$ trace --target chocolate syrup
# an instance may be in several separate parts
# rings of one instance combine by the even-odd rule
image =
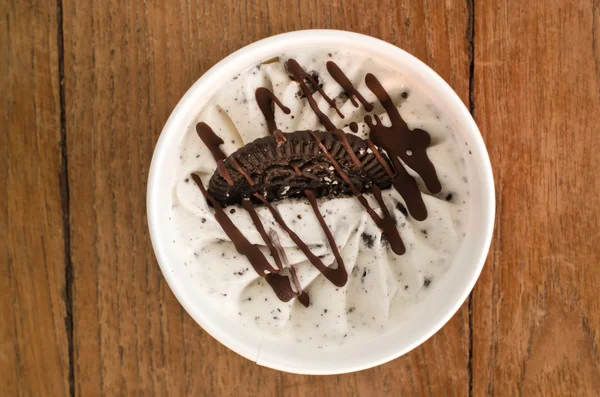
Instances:
[[[390,157],[397,173],[392,182],[394,186],[404,199],[411,214],[416,220],[423,220],[427,218],[427,211],[417,184],[414,178],[408,173],[399,159],[420,175],[429,191],[435,194],[442,190],[434,167],[427,155],[426,150],[431,142],[429,134],[425,131],[417,129],[411,131],[405,121],[403,120],[388,94],[373,74],[367,74],[365,80],[367,86],[377,97],[386,111],[391,121],[391,127],[384,126],[379,117],[367,115],[364,119],[370,129],[370,138],[374,144],[384,149]]]
[[[372,104],[367,101],[353,85],[347,76],[343,72],[336,63],[332,61],[328,61],[326,65],[328,71],[333,78],[345,91],[348,95],[352,103],[355,107],[359,106],[354,97],[358,99],[364,107],[367,112],[371,112],[374,108]]]
[[[268,131],[272,134],[277,130],[273,105],[274,102],[285,114],[290,114],[290,109],[283,105],[279,99],[268,89],[263,87],[258,87],[255,92],[255,96],[257,103],[267,122]]]
[[[410,130],[385,90],[373,74],[367,74],[365,81],[368,87],[376,96],[386,111],[391,121],[391,127],[385,127],[378,116],[365,115],[365,121],[370,129],[370,139],[366,143],[392,179],[393,185],[404,199],[411,214],[417,221],[427,218],[427,211],[415,180],[406,170],[400,159],[419,174],[431,192],[436,194],[442,188],[432,163],[427,156],[426,150],[431,141],[429,134],[421,129]],[[207,192],[197,174],[192,174],[192,178],[215,209],[215,217],[238,251],[247,257],[257,273],[267,281],[281,300],[286,302],[295,297],[305,306],[309,306],[309,297],[301,288],[294,267],[287,264],[284,252],[274,231],[268,234],[255,210],[253,202],[246,198],[242,200],[242,205],[249,213],[254,224],[276,262],[277,270],[270,264],[259,249],[248,241],[228,217],[218,202]],[[311,252],[309,247],[289,228],[279,213],[268,200],[258,193],[252,194],[269,209],[274,218],[318,270],[337,287],[344,286],[349,277],[333,236],[318,208],[315,192],[306,189],[305,194],[326,236],[337,263],[337,268],[330,268]],[[314,132],[309,132],[340,176],[349,186],[353,193],[379,228],[384,232],[393,252],[401,256],[406,250],[398,231],[395,220],[383,200],[380,188],[374,184],[371,190],[381,209],[383,217],[378,215]],[[319,108],[307,83],[311,84],[336,111],[340,117],[345,117],[309,73],[304,70],[293,58],[287,61],[288,69],[306,97],[311,108],[325,128],[338,138],[356,166],[361,168],[362,164],[352,149],[343,131],[337,128]],[[291,111],[267,88],[261,87],[256,90],[255,94],[258,105],[266,120],[269,132],[276,137],[277,142],[285,142],[285,136],[276,126],[273,104],[279,106],[287,115]],[[209,149],[216,161],[219,172],[229,185],[233,185],[233,180],[223,162],[226,157],[219,147],[223,142],[206,123],[200,122],[196,127],[198,135]],[[336,82],[345,90],[354,106],[358,107],[357,98],[368,112],[375,108],[361,95],[341,69],[334,62],[328,61],[327,69]],[[244,176],[251,186],[256,184],[232,155],[232,162],[239,173]],[[389,153],[394,169],[391,168],[379,152],[376,146],[381,147]],[[353,132],[358,132],[358,126],[354,121],[348,125]],[[290,278],[279,273],[284,269],[289,269]],[[294,166],[295,172],[301,175],[301,170]]]

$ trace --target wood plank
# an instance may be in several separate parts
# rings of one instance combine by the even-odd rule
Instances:
[[[495,172],[498,202],[497,225],[491,254],[474,296],[474,339],[473,376],[474,395],[585,396],[600,395],[600,353],[598,347],[600,327],[600,248],[600,210],[600,179],[597,174],[600,164],[600,6],[597,1],[510,1],[476,2],[475,19],[475,114],[488,146]]]
[[[65,247],[63,231],[63,213],[61,201],[61,138],[56,5],[31,1],[0,1],[0,92],[0,180],[3,186],[0,190],[0,336],[0,394],[7,396],[44,396],[69,394],[69,360],[65,297]]]
[[[147,172],[157,136],[179,98],[204,71],[229,53],[255,40],[284,31],[309,28],[336,28],[368,33],[404,47],[432,66],[455,87],[465,102],[468,98],[469,61],[467,33],[468,9],[464,0],[435,6],[423,1],[405,1],[398,5],[392,1],[323,2],[304,0],[292,4],[269,1],[172,1],[167,4],[133,1],[64,0],[66,86],[72,243],[74,274],[74,325],[75,389],[77,395],[151,394],[162,395],[303,395],[371,395],[400,392],[412,395],[467,395],[468,383],[468,311],[464,307],[438,335],[411,354],[378,368],[350,375],[320,378],[285,374],[256,366],[220,345],[201,330],[179,305],[161,276],[150,246],[144,210]]]

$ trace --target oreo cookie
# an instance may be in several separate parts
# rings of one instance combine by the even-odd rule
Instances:
[[[280,134],[278,130],[276,135],[260,138],[239,149],[224,160],[221,170],[217,169],[209,181],[208,193],[224,207],[229,205],[241,203],[242,199],[248,198],[260,206],[261,202],[253,193],[258,193],[271,202],[286,198],[303,197],[305,190],[310,189],[319,197],[348,196],[352,195],[351,187],[339,174],[334,165],[321,149],[313,134],[317,137],[358,190],[365,193],[375,184],[382,189],[390,188],[392,181],[381,161],[385,161],[391,169],[391,164],[386,154],[379,148],[380,159],[370,150],[366,141],[354,135],[345,133],[348,143],[362,165],[356,166],[340,141],[333,133],[326,131],[299,131]],[[222,176],[228,173],[229,182]]]

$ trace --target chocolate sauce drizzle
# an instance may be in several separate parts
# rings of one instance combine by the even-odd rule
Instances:
[[[345,267],[341,258],[338,261],[338,269],[333,269],[329,268],[316,256],[312,253],[310,249],[287,225],[276,209],[271,204],[268,200],[258,193],[254,193],[253,196],[260,200],[269,210],[272,214],[274,218],[307,257],[310,262],[314,266],[330,281],[338,287],[340,282],[343,287],[347,278]],[[234,166],[246,179],[251,186],[255,184],[248,174],[243,169],[237,160],[232,156]],[[331,233],[324,223],[320,224],[324,226],[326,235],[331,235]],[[332,246],[335,252],[337,251],[337,247],[334,240]],[[318,218],[321,215],[317,208],[316,213]],[[336,259],[339,257],[339,253],[337,254]]]
[[[310,190],[305,190],[305,195],[309,201],[314,212],[325,234],[333,253],[337,263],[340,278],[344,280],[342,285],[345,285],[347,278],[347,273],[345,267],[344,262],[341,256],[336,243],[334,237],[324,219],[318,207],[316,196],[314,192]]]
[[[248,199],[246,198],[242,200],[242,206],[249,214],[257,230],[266,244],[279,270],[283,270],[283,265],[280,257],[278,252],[272,242],[270,237],[267,233],[262,222],[255,209],[253,203]]]
[[[239,253],[246,256],[257,274],[265,278],[280,300],[286,302],[295,297],[305,306],[309,306],[309,297],[300,287],[293,266],[288,267],[293,281],[296,286],[296,291],[292,290],[288,277],[278,274],[284,268],[278,251],[265,230],[260,218],[254,208],[254,204],[248,199],[242,200],[242,206],[248,211],[255,226],[272,254],[278,268],[273,268],[258,248],[249,242],[230,219],[219,204],[205,189],[198,175],[192,173],[192,178],[200,189],[205,198],[211,202],[215,210],[215,218],[234,245]],[[198,123],[197,128],[198,135],[208,148],[215,159],[220,173],[229,185],[233,184],[231,176],[223,164],[223,160],[227,156],[221,151],[220,146],[223,142],[206,123]],[[234,161],[235,166],[242,170],[238,163]],[[245,174],[248,179],[254,183],[250,177]]]
[[[312,264],[329,280],[336,285],[341,286],[345,285],[347,278],[347,274],[344,263],[339,252],[335,240],[318,207],[315,193],[310,190],[306,190],[305,195],[308,199],[315,214],[323,230],[330,245],[337,263],[337,271],[332,274],[331,269],[326,266],[316,257],[311,253],[308,247],[303,247],[304,243],[298,238],[301,244],[297,244],[307,257]],[[273,93],[266,88],[262,87],[257,89],[255,94],[261,110],[269,126],[269,132],[274,135],[278,131],[275,126],[272,102],[276,103],[287,114],[289,114],[289,108],[285,107]],[[360,167],[361,163],[352,149],[343,131],[338,129],[342,136],[341,141],[354,163]],[[234,165],[239,172],[243,175],[251,186],[255,183],[240,166],[238,162],[232,157]],[[291,231],[287,225],[278,221],[291,238],[296,242],[290,233]],[[303,175],[298,167],[294,167],[295,171],[298,175]],[[266,202],[265,197],[254,195],[259,198],[262,202]],[[268,203],[269,210],[273,211],[272,206]],[[339,138],[338,133],[334,135]]]
[[[424,220],[427,216],[427,211],[415,179],[408,173],[399,159],[420,175],[428,189],[434,194],[442,190],[433,165],[427,156],[426,150],[431,141],[429,134],[421,129],[410,130],[385,90],[373,74],[368,73],[365,79],[368,88],[375,94],[390,118],[391,126],[385,127],[378,116],[365,115],[365,121],[370,129],[370,139],[366,141],[370,149],[392,179],[393,185],[404,199],[411,214],[417,220]],[[205,189],[198,175],[192,174],[193,179],[207,199],[213,204],[216,219],[239,252],[247,257],[256,272],[270,284],[279,299],[286,302],[296,297],[305,307],[309,306],[309,297],[302,289],[293,266],[288,264],[277,235],[273,230],[267,233],[250,199],[244,198],[242,203],[274,259],[277,269],[270,264],[259,249],[248,241],[225,213],[220,205]],[[331,282],[338,287],[344,286],[348,279],[346,269],[332,233],[319,210],[315,193],[306,189],[305,194],[325,234],[337,263],[336,269],[325,265],[287,225],[279,213],[268,200],[258,193],[252,194],[270,210],[274,218],[315,267]],[[378,215],[314,132],[309,132],[341,177],[350,187],[353,193],[385,235],[393,252],[401,256],[406,250],[396,226],[396,221],[385,204],[379,187],[374,184],[371,190],[381,209],[382,217]],[[319,108],[307,83],[312,85],[342,119],[344,116],[311,75],[304,70],[294,59],[288,59],[287,67],[293,78],[299,85],[309,104],[323,126],[338,138],[356,166],[363,166],[351,147],[343,131],[337,128]],[[290,111],[268,88],[260,87],[255,92],[256,101],[267,122],[268,131],[276,138],[277,142],[283,142],[286,138],[276,125],[274,111],[274,103],[285,113],[289,115]],[[233,180],[223,163],[226,157],[219,147],[223,142],[206,123],[200,122],[196,127],[198,134],[217,162],[218,171],[230,186]],[[364,98],[338,66],[330,60],[326,66],[333,79],[345,90],[354,106],[358,107],[357,98],[369,113],[375,107]],[[239,173],[244,176],[251,186],[256,184],[232,154],[232,162]],[[390,155],[394,169],[389,166],[379,153],[376,145],[383,148]],[[348,125],[353,132],[358,132],[358,123],[352,122]],[[285,269],[289,269],[290,278],[279,273]],[[294,167],[297,174],[303,174],[298,167]]]
[[[269,235],[270,239],[272,242],[280,257],[285,268],[289,269],[290,274],[292,283],[296,289],[296,294],[300,303],[307,307],[309,306],[310,302],[309,297],[307,293],[302,291],[302,288],[293,265],[290,265],[284,250],[279,241],[279,237],[275,231],[271,229]]]
[[[370,112],[374,109],[373,105],[367,101],[353,85],[349,79],[338,66],[334,61],[328,61],[326,65],[328,71],[332,77],[345,91],[348,95],[352,103],[355,107],[359,106],[354,97],[358,99],[364,107],[366,111]]]
[[[257,247],[248,241],[223,210],[219,203],[208,193],[204,187],[200,178],[197,174],[191,174],[192,178],[200,189],[205,198],[211,202],[215,211],[215,217],[227,235],[234,244],[238,252],[248,257],[248,258],[259,275],[276,272],[279,270],[272,266]]]
[[[340,129],[336,128],[329,118],[319,109],[318,105],[314,99],[313,94],[304,80],[308,79],[318,88],[318,92],[322,95],[332,108],[334,108],[340,117],[344,119],[344,116],[337,108],[334,101],[326,95],[322,89],[315,84],[311,76],[293,59],[289,59],[287,63],[288,69],[292,74],[293,79],[299,84],[308,101],[311,108],[328,131],[332,132],[342,144],[356,166],[361,166],[361,163],[351,147],[344,132]]]
[[[277,129],[274,112],[273,103],[277,104],[278,107],[286,114],[290,114],[290,109],[283,105],[279,99],[268,89],[263,87],[261,87],[256,89],[255,93],[255,97],[258,105],[266,120],[269,133],[273,134]]]
[[[205,189],[200,178],[197,174],[191,174],[192,178],[201,191],[205,198],[211,202],[215,211],[215,218],[234,245],[237,251],[241,254],[246,256],[256,272],[256,273],[265,278],[279,299],[286,302],[299,295],[299,301],[306,306],[308,306],[308,296],[302,296],[303,292],[294,291],[291,286],[287,277],[276,273],[278,269],[273,268],[258,247],[250,243],[225,213],[220,205]]]
[[[392,249],[396,254],[401,255],[405,252],[405,248],[400,238],[398,230],[395,226],[395,223],[391,217],[388,219],[387,217],[382,219],[374,210],[360,191],[354,184],[346,173],[345,173],[340,165],[322,143],[318,137],[311,130],[311,134],[316,141],[326,157],[329,159],[338,173],[350,187],[353,193],[366,210],[378,227],[382,229],[388,236],[388,240]],[[390,212],[386,210],[387,211],[383,211],[384,216]]]
[[[214,132],[210,126],[203,122],[199,122],[196,126],[196,130],[198,135],[208,148],[216,161],[223,160],[227,157],[220,148],[220,145],[225,142],[217,135]]]
[[[395,253],[399,255],[405,253],[405,248],[402,242],[397,229],[389,211],[381,209],[385,218],[382,218],[375,212],[366,199],[356,187],[334,158],[328,151],[315,134],[311,132],[312,135],[325,155],[332,163],[338,173],[349,185],[353,193],[369,214],[378,227],[386,232],[390,246]],[[357,166],[363,166],[351,148],[343,131],[336,128],[329,118],[319,109],[317,104],[302,77],[307,74],[293,58],[288,61],[288,68],[292,74],[295,81],[299,84],[305,95],[310,106],[326,129],[333,132],[340,141]],[[344,75],[336,64],[334,68],[338,71],[337,75],[338,79],[349,81],[348,77],[341,78],[340,73]],[[353,87],[348,89],[352,92],[356,91]],[[383,159],[376,157],[380,163]],[[386,212],[389,217],[386,217]]]
[[[320,258],[313,254],[310,249],[302,240],[301,238],[290,229],[276,209],[272,206],[270,202],[260,195],[254,193],[255,197],[259,198],[262,202],[269,210],[278,223],[287,233],[294,242],[301,250],[312,264],[314,266],[331,282],[338,287],[345,286],[347,279],[347,274],[342,262],[336,269],[330,268],[323,263]]]
[[[293,79],[300,84],[302,90],[307,99],[310,97],[313,102],[312,93],[305,82],[308,81],[321,95],[325,100],[337,113],[342,119],[344,116],[336,106],[335,101],[329,97],[319,85],[317,81],[299,65],[297,61],[293,59],[289,59],[287,62],[287,67],[291,74],[292,72]],[[320,118],[322,117],[319,114],[316,115]]]
[[[427,155],[426,150],[431,142],[431,138],[427,132],[420,129],[410,130],[385,90],[374,75],[369,73],[365,79],[367,86],[377,97],[386,111],[391,121],[391,127],[384,126],[379,117],[374,114],[374,119],[369,115],[365,116],[365,121],[370,129],[370,137],[375,145],[383,148],[388,154],[396,171],[396,175],[392,181],[393,185],[406,202],[410,214],[417,220],[423,220],[427,218],[427,211],[415,179],[408,173],[399,159],[420,175],[429,191],[436,194],[442,189],[434,167]]]

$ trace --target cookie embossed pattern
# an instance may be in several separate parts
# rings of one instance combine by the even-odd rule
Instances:
[[[427,67],[397,48],[366,36],[334,31],[305,31],[276,36],[242,49],[214,67],[194,85],[175,110],[161,135],[153,160],[148,192],[149,222],[154,248],[168,283],[189,313],[212,335],[241,355],[272,368],[301,373],[340,373],[366,368],[399,356],[425,340],[446,322],[468,295],[483,265],[493,226],[493,187],[487,154],[473,120],[451,89]],[[391,47],[395,58],[382,56]],[[242,68],[235,59],[251,62]]]

